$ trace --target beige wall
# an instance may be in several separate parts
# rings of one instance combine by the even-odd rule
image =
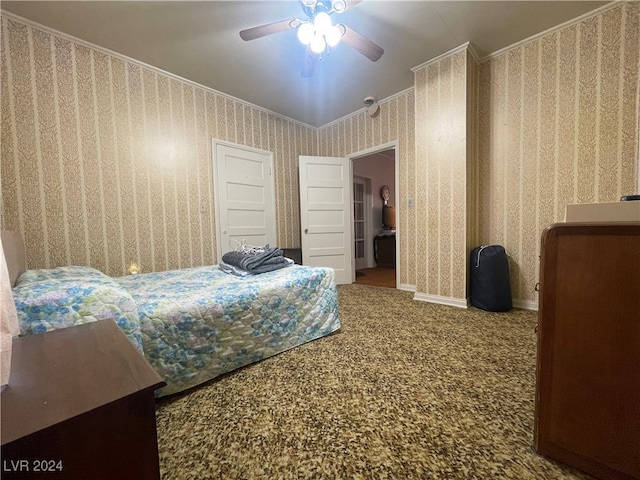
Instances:
[[[396,209],[400,247],[400,287],[437,297],[466,299],[467,219],[471,216],[467,204],[466,188],[468,161],[467,149],[474,151],[467,143],[467,87],[467,81],[473,82],[475,77],[468,78],[467,50],[463,49],[416,71],[416,87],[381,103],[380,114],[372,119],[364,112],[358,112],[320,130],[320,155],[347,156],[393,142],[398,143],[399,201]],[[410,198],[413,204],[408,206]]]
[[[480,245],[480,205],[479,150],[480,139],[479,124],[479,99],[480,89],[479,78],[480,69],[476,56],[472,54],[471,49],[467,49],[467,96],[466,149],[466,207],[467,211],[466,224],[466,251],[465,262],[469,262],[472,249]],[[469,277],[469,264],[465,263],[465,274]],[[469,278],[467,278],[467,298],[470,294],[469,283]]]
[[[2,166],[2,228],[24,232],[29,268],[76,264],[91,265],[112,275],[122,275],[131,261],[141,262],[143,272],[214,263],[216,258],[211,155],[211,139],[215,138],[274,152],[278,244],[282,247],[299,246],[298,155],[317,152],[317,131],[221,94],[6,18],[2,19]],[[204,202],[207,211],[199,212]]]
[[[465,298],[467,255],[473,246],[483,244],[503,244],[511,257],[512,294],[517,305],[535,307],[538,299],[533,287],[538,279],[539,238],[544,226],[563,219],[566,203],[617,201],[621,195],[638,191],[638,125],[639,121],[638,74],[640,57],[639,18],[640,2],[624,4],[511,49],[476,66],[468,51],[454,53],[416,70],[416,88],[381,104],[381,118],[370,119],[361,111],[321,129],[320,146],[322,155],[346,155],[393,141],[399,141],[399,201],[400,277],[402,286],[430,296],[458,299]],[[408,207],[408,199],[414,199],[414,207]],[[408,151],[415,140],[415,151]]]
[[[275,152],[278,240],[281,246],[299,246],[297,158],[298,154],[346,156],[396,142],[398,149],[400,286],[443,297],[463,298],[467,251],[475,244],[503,244],[511,257],[513,295],[521,305],[535,306],[540,233],[546,225],[562,219],[567,202],[616,201],[620,195],[637,192],[640,41],[640,3],[620,4],[598,15],[513,48],[480,64],[478,76],[467,52],[450,55],[416,72],[416,87],[380,102],[380,113],[372,119],[362,110],[315,130],[215,92],[4,18],[2,25],[2,228],[19,229],[26,235],[30,268],[72,263],[89,264],[114,275],[122,274],[129,261],[139,260],[146,271],[215,262],[215,228],[212,203],[211,138],[218,138]],[[457,230],[460,209],[466,210],[465,231]],[[463,133],[465,142],[455,142],[450,132]],[[206,213],[198,213],[201,202],[209,204]],[[416,110],[422,117],[417,128]]]
[[[480,167],[480,241],[484,244],[503,244],[511,257],[513,297],[528,302],[536,302],[535,284],[538,280],[540,233],[548,224],[563,220],[565,204],[617,201],[621,195],[638,192],[638,118],[640,107],[638,93],[640,46],[640,2],[624,4],[496,56],[481,66],[480,121],[481,156]]]
[[[468,83],[474,81],[467,71],[475,69],[475,62],[466,47],[415,70],[416,108],[416,129],[417,219],[415,235],[418,239],[416,266],[417,274],[416,292],[426,295],[420,297],[426,300],[433,299],[443,301],[459,300],[461,305],[466,302],[467,267],[469,226],[471,212],[467,201],[468,169],[474,165],[468,155],[474,152],[466,144],[472,140],[467,138],[474,118],[468,118],[468,104],[472,104]]]
[[[396,237],[400,244],[401,254],[397,266],[400,271],[400,284],[406,288],[410,288],[415,285],[416,273],[415,265],[416,261],[415,208],[403,208],[409,198],[415,199],[415,155],[414,90],[411,89],[380,102],[380,111],[373,119],[364,111],[357,112],[321,128],[319,132],[320,156],[348,156],[393,143],[397,144],[396,159],[399,166],[398,185],[399,203],[396,207],[398,233]]]

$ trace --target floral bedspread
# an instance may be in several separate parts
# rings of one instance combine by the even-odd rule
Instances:
[[[30,270],[22,274],[13,292],[22,334],[31,334],[112,317],[168,384],[155,393],[160,396],[182,391],[242,366],[255,362],[331,333],[340,327],[334,271],[328,268],[293,266],[276,271],[240,278],[222,272],[217,266],[201,267],[112,278],[87,267],[65,267],[47,270]]]
[[[52,269],[37,269],[25,271],[19,278],[13,292],[20,328],[20,335],[34,334],[104,319],[113,319],[137,348],[142,351],[140,324],[136,304],[130,294],[111,278],[93,268],[81,266],[69,266]]]
[[[161,396],[183,390],[245,365],[258,361],[328,334],[339,328],[338,307],[334,273],[333,269],[293,266],[272,272],[240,278],[223,272],[214,266],[128,276],[115,279],[132,295],[138,306],[145,355],[152,365],[168,384],[158,392]]]

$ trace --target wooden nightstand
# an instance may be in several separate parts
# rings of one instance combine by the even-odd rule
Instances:
[[[389,268],[395,268],[396,260],[395,256],[396,252],[395,245],[395,235],[379,235],[374,238],[374,258],[378,267]]]
[[[2,479],[114,479],[118,478],[159,479],[159,461],[157,445],[154,390],[166,384],[112,320],[104,320],[59,330],[14,339],[11,375],[8,386],[1,392]]]

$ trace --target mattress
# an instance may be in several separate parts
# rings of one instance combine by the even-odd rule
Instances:
[[[158,397],[185,390],[240,367],[255,362],[332,333],[340,327],[335,277],[333,269],[293,265],[277,271],[240,278],[224,273],[216,266],[201,267],[112,278],[86,267],[64,267],[60,269],[27,271],[19,279],[14,294],[22,334],[28,334],[111,317],[144,355],[168,385],[155,393]],[[64,284],[69,275],[72,280]]]

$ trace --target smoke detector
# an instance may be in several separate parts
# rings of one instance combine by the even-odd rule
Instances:
[[[369,96],[364,99],[363,103],[368,106],[368,113],[370,117],[374,117],[378,112],[379,110],[379,106],[376,100],[373,96]]]

